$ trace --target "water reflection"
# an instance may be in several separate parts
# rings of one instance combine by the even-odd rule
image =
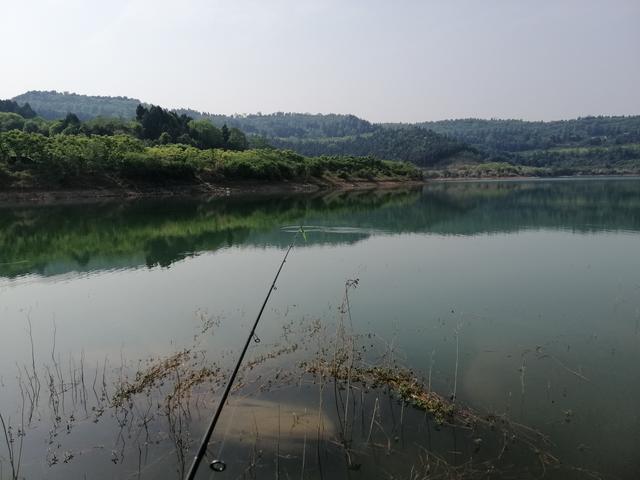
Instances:
[[[640,265],[638,257],[640,182],[636,180],[436,183],[419,190],[343,193],[282,198],[146,201],[39,207],[17,207],[0,209],[0,303],[3,326],[0,348],[0,412],[14,428],[16,449],[24,441],[22,477],[36,478],[179,478],[207,421],[227,373],[286,247],[301,222],[309,234],[294,250],[259,327],[260,343],[252,344],[244,375],[216,434],[213,451],[228,461],[228,478],[289,475],[311,478],[507,478],[582,478],[597,470],[605,478],[638,478],[640,322]],[[436,423],[433,417],[387,393],[392,386],[416,405],[454,399],[463,412],[476,412],[455,429]],[[484,419],[511,421],[540,433],[553,444],[517,450],[517,440],[532,440],[521,432],[513,436]],[[357,289],[347,291],[346,279],[360,278]],[[354,334],[338,338],[340,324]],[[539,457],[542,451],[553,452],[557,460]],[[0,462],[9,451],[0,440]],[[363,384],[375,376],[379,389]],[[420,385],[438,396],[421,396]],[[330,368],[337,358],[346,370]],[[189,403],[174,404],[183,394]],[[40,394],[36,409],[29,401]]]
[[[314,233],[306,245],[352,243],[377,235],[395,233],[432,233],[442,235],[464,235],[546,229],[585,232],[610,231],[640,231],[640,182],[632,179],[581,181],[487,182],[434,183],[419,190],[375,192],[347,192],[308,196],[217,199],[206,201],[192,199],[150,200],[53,206],[30,206],[0,208],[0,277],[11,278],[32,274],[50,276],[73,272],[85,272],[143,267],[168,266],[190,256],[235,245],[260,246],[269,245],[284,246],[289,242],[290,229],[281,229],[281,225],[309,225]]]

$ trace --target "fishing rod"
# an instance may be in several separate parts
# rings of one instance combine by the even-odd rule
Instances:
[[[299,227],[281,262],[249,334],[246,339],[244,346],[238,359],[220,400],[213,417],[204,435],[199,448],[187,474],[184,480],[192,480],[194,479],[200,464],[206,454],[208,445],[231,390],[244,358],[252,339],[257,343],[260,341],[255,332],[265,308],[272,293],[275,289],[276,282],[285,264],[289,254],[294,246],[299,233],[306,240],[306,234],[302,226]],[[222,472],[226,469],[226,465],[222,460],[214,459],[210,465],[211,469],[218,472]]]

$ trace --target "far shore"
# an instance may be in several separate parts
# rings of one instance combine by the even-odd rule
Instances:
[[[363,191],[406,188],[416,188],[435,183],[548,181],[575,180],[633,179],[640,178],[638,174],[618,175],[583,175],[542,177],[538,176],[448,177],[425,178],[424,180],[344,180],[333,178],[329,180],[314,179],[308,182],[298,181],[265,182],[257,181],[243,181],[209,184],[140,184],[123,187],[16,190],[0,191],[0,206],[19,204],[52,204],[115,200],[129,200],[147,198],[197,197],[210,198],[233,197],[252,195],[268,195],[308,194],[337,191]]]
[[[497,181],[546,181],[569,180],[594,180],[617,179],[640,179],[640,173],[634,173],[630,174],[603,174],[581,175],[536,176],[502,176],[454,177],[437,177],[424,179],[423,183],[440,182],[475,182],[484,181],[488,182]]]
[[[307,194],[336,191],[361,191],[381,189],[414,188],[424,185],[426,181],[410,180],[347,181],[332,179],[328,181],[315,179],[308,182],[293,181],[283,182],[242,181],[213,184],[198,184],[146,185],[142,184],[120,188],[99,188],[89,189],[85,188],[44,190],[16,190],[0,191],[0,205],[28,203],[39,204],[80,202],[99,200],[106,200],[150,198],[193,197],[215,198],[254,195],[272,195]]]

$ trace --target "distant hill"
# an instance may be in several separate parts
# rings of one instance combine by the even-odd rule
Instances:
[[[499,152],[517,152],[564,147],[597,147],[615,146],[633,143],[640,143],[640,116],[592,116],[569,120],[542,122],[535,122],[519,120],[502,120],[462,119],[420,123],[419,125],[484,150]],[[388,124],[396,129],[399,124]],[[409,128],[415,125],[404,125]]]
[[[113,117],[127,119],[135,117],[135,110],[141,100],[125,97],[90,96],[73,93],[50,91],[30,91],[12,98],[21,105],[28,103],[42,118],[50,120],[65,118],[68,113],[76,114],[80,120],[87,120],[98,117]]]
[[[249,134],[269,138],[290,138],[303,139],[316,138],[343,137],[375,132],[376,128],[372,123],[352,115],[329,114],[291,113],[280,112],[269,114],[260,114],[238,115],[233,116],[205,113],[190,109],[177,109],[177,113],[183,113],[194,118],[207,118],[220,127],[224,124],[238,128]]]
[[[499,120],[465,119],[405,124],[397,123],[375,124],[352,115],[331,114],[285,113],[237,115],[223,115],[188,109],[176,109],[177,114],[184,114],[195,119],[207,119],[217,126],[234,127],[246,133],[252,146],[272,145],[279,148],[290,149],[307,156],[342,155],[373,156],[384,159],[409,161],[420,166],[427,167],[494,162],[528,166],[574,169],[580,165],[593,166],[636,168],[640,163],[640,116],[585,117],[572,120],[545,122],[534,122],[518,120]],[[90,96],[68,93],[30,91],[13,99],[24,107],[26,103],[39,115],[47,119],[64,118],[69,112],[74,113],[82,120],[98,117],[134,118],[136,108],[141,100],[125,97],[110,97]]]
[[[272,138],[268,141],[278,148],[293,150],[307,156],[337,155],[371,156],[393,160],[399,160],[408,161],[422,167],[432,167],[438,165],[451,163],[463,157],[467,160],[479,160],[479,152],[464,143],[436,133],[427,129],[413,126],[409,128],[384,128],[377,125],[371,133],[341,137],[332,137],[308,139],[284,138]]]
[[[448,162],[461,153],[473,154],[474,150],[467,147],[463,142],[447,138],[422,127],[402,128],[388,128],[368,122],[353,115],[329,114],[289,113],[280,112],[266,115],[258,114],[229,116],[196,111],[191,109],[175,109],[176,113],[186,115],[195,119],[207,119],[220,128],[225,124],[230,128],[234,127],[246,133],[253,141],[254,145],[272,145],[279,148],[290,149],[304,155],[314,156],[329,155],[342,155],[373,156],[384,159],[409,161],[425,167]],[[44,119],[64,119],[68,113],[75,113],[80,120],[89,120],[98,117],[134,118],[137,105],[143,102],[136,99],[125,97],[106,97],[81,95],[73,93],[31,91],[13,98],[19,104],[29,104]]]
[[[353,115],[331,114],[285,113],[238,115],[230,116],[206,113],[179,108],[176,112],[196,118],[208,119],[217,126],[227,125],[237,128],[278,148],[292,150],[306,156],[339,155],[372,156],[385,159],[408,161],[423,167],[433,166],[437,164],[451,162],[453,158],[463,154],[468,158],[476,154],[476,150],[457,140],[443,136],[423,127],[416,126],[397,128],[374,124]]]
[[[14,101],[10,100],[0,100],[0,112],[13,113],[21,116],[26,119],[30,119],[36,117],[36,113],[31,107],[28,102],[21,105]]]

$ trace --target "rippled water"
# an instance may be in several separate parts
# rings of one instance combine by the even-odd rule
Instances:
[[[433,183],[419,190],[345,193],[309,196],[92,203],[54,206],[8,206],[0,209],[0,379],[0,413],[12,427],[14,463],[22,445],[19,477],[34,478],[178,478],[208,420],[228,368],[238,352],[286,248],[302,223],[307,240],[299,237],[259,327],[260,343],[251,346],[248,360],[258,361],[233,397],[214,436],[209,458],[222,457],[229,468],[221,474],[202,469],[201,478],[279,477],[286,478],[531,478],[545,475],[550,478],[639,478],[640,466],[640,179]],[[492,414],[546,436],[539,446],[571,468],[558,468],[489,427],[447,428],[383,390],[337,381],[319,384],[298,365],[316,357],[323,345],[336,348],[336,322],[344,320],[345,281],[358,278],[358,287],[347,290],[351,316],[347,329],[366,363],[409,369],[441,396],[484,417]],[[185,411],[170,417],[163,403],[180,376],[214,362],[222,371],[195,386]],[[142,374],[185,349],[189,350],[154,386],[127,399],[125,406],[113,406],[118,386],[135,384]],[[0,441],[1,478],[12,478],[8,445]],[[31,397],[38,387],[38,404],[31,410]]]

